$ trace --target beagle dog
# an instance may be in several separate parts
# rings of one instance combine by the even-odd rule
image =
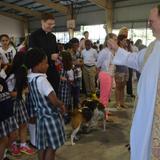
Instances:
[[[90,127],[91,126],[96,124],[96,126],[97,126],[99,118],[100,113],[103,113],[100,115],[103,115],[103,126],[104,132],[106,129],[106,121],[104,112],[105,112],[104,106],[97,100],[85,100],[81,103],[81,107],[75,110],[74,111],[72,115],[71,122],[71,126],[73,130],[71,136],[71,144],[74,145],[74,139],[76,139],[76,136],[81,127],[82,124],[86,124],[88,123]]]

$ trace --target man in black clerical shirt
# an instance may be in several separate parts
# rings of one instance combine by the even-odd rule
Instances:
[[[41,28],[32,33],[29,39],[29,47],[32,48],[40,48],[44,50],[48,58],[49,67],[47,72],[47,76],[49,81],[53,87],[56,93],[58,93],[59,81],[59,75],[58,71],[56,71],[55,63],[54,63],[56,59],[58,56],[58,46],[56,42],[56,38],[54,34],[53,35],[52,30],[55,25],[55,20],[53,15],[49,13],[46,13],[42,15],[41,22]]]

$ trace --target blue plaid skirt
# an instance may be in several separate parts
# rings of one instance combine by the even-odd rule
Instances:
[[[51,148],[55,150],[57,149],[65,143],[65,139],[64,124],[60,114],[55,112],[49,115],[46,115],[42,116],[39,118],[37,118],[36,133],[36,145],[39,150],[41,149],[44,150],[48,148]]]
[[[29,118],[25,102],[22,98],[21,100],[14,100],[14,104],[13,111],[14,114],[18,124],[20,125],[21,124],[27,123],[29,119]]]
[[[17,129],[18,129],[18,125],[16,120],[14,116],[10,117],[7,119],[1,122],[0,123],[0,138],[2,138],[6,136],[8,136],[8,134],[9,134]]]
[[[66,82],[61,82],[59,85],[58,98],[63,102],[66,107],[70,106],[71,104],[71,86],[72,85],[68,84],[67,80]]]
[[[26,105],[29,118],[33,118],[36,117],[36,113],[33,103],[32,105],[32,100],[29,94],[28,95],[26,99]]]

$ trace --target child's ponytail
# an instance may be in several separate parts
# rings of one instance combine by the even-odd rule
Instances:
[[[16,86],[15,87],[17,91],[17,98],[20,99],[22,98],[22,94],[23,90],[27,87],[27,73],[28,71],[24,64],[22,64],[19,69],[15,72]]]
[[[24,66],[26,66],[25,63],[25,59],[26,55],[24,53],[18,52],[15,56],[13,60],[13,62],[11,74],[14,74],[15,76],[16,83],[15,86],[15,91],[17,91],[17,98],[21,98],[20,99],[22,98],[22,93],[24,88],[27,87],[27,75],[28,69]]]

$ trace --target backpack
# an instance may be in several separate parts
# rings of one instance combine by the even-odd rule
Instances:
[[[13,101],[8,90],[8,88],[6,82],[3,78],[0,77],[0,122],[1,122],[7,119],[12,116],[13,116]]]

